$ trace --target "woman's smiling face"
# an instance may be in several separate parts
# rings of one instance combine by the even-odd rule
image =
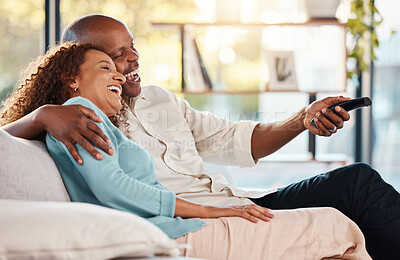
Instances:
[[[77,91],[72,96],[81,96],[88,99],[93,103],[109,117],[115,115],[121,108],[121,100],[122,86],[126,80],[122,74],[116,71],[116,68],[111,58],[104,52],[92,49],[86,52],[85,57],[85,61],[80,68],[80,72],[71,87]]]

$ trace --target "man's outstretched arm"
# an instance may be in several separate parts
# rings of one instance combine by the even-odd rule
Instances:
[[[327,107],[349,99],[345,97],[329,97],[319,101],[314,102],[308,106],[305,107],[284,121],[268,124],[260,124],[255,127],[251,139],[251,149],[254,160],[257,160],[273,153],[281,148],[305,130],[307,129],[314,134],[322,136],[330,136],[343,127],[344,121],[350,120],[350,115],[343,109],[337,107],[334,112],[327,109]],[[314,116],[316,116],[315,123],[318,127],[318,129],[313,126],[310,122]]]
[[[91,110],[85,107],[78,105],[61,106],[59,105],[45,105],[35,110],[29,114],[12,123],[0,127],[13,136],[28,139],[37,139],[45,130],[64,144],[73,157],[79,164],[83,163],[81,156],[78,153],[74,144],[78,143],[95,158],[101,160],[102,156],[89,141],[93,142],[94,144],[105,152],[111,155],[113,151],[109,145],[111,141],[94,122],[101,122],[101,119]]]

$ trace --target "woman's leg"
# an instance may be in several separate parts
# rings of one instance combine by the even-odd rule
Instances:
[[[213,219],[206,219],[207,225],[201,229],[176,239],[179,244],[187,244],[190,246],[181,254],[188,257],[195,257],[207,259],[229,260],[240,259],[264,260],[269,259],[341,259],[371,259],[366,251],[364,238],[357,225],[341,213],[333,208],[307,208],[309,209],[286,210],[273,211],[275,216],[270,222],[259,221],[255,224],[241,218],[236,217]]]
[[[390,185],[383,181],[379,174],[366,164],[359,163],[343,167],[327,173],[318,175],[298,183],[293,184],[281,189],[277,192],[258,199],[252,199],[256,204],[273,209],[288,209],[310,207],[332,207],[337,209],[354,221],[361,229],[365,237],[367,250],[373,259],[400,259],[400,251],[398,247],[400,244],[400,194]]]

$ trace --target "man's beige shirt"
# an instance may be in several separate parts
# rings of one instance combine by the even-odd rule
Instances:
[[[145,148],[152,156],[154,160],[158,179],[165,187],[174,192],[180,197],[196,202],[209,205],[243,205],[252,203],[247,197],[257,198],[276,191],[272,190],[262,192],[244,191],[229,184],[222,174],[208,172],[204,167],[203,161],[226,165],[236,165],[242,167],[249,167],[254,166],[255,162],[251,154],[251,138],[254,127],[259,123],[250,121],[231,122],[225,119],[219,118],[208,112],[201,112],[191,108],[187,101],[178,99],[175,94],[155,86],[142,87],[142,93],[130,102],[127,117],[129,125],[127,132],[122,123],[121,131],[133,140]]]

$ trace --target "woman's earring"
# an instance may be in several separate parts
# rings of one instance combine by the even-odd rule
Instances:
[[[76,92],[78,88],[79,87],[75,87],[74,90],[74,92]]]

